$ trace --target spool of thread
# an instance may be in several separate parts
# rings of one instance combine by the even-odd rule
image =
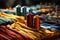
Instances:
[[[40,30],[40,18],[37,14],[35,17],[34,15],[34,28],[38,30]]]
[[[27,14],[26,9],[26,7],[24,7],[23,10],[23,16],[27,17],[26,16],[26,12]]]
[[[21,7],[22,6],[18,5],[16,7],[16,12],[17,14],[15,15],[22,16],[21,13]]]
[[[29,13],[30,14],[26,14],[27,26],[31,28],[33,28],[33,15]]]

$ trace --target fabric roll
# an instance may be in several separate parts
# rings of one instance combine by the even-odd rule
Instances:
[[[0,17],[0,25],[5,25],[14,23],[11,19],[7,18]]]
[[[19,40],[25,40],[18,34],[17,34],[14,32],[6,28],[6,26],[2,26],[1,25],[0,30],[4,32],[8,35],[14,39]]]
[[[18,34],[24,38],[24,40],[34,40],[32,39],[27,35],[23,33],[18,31],[15,29],[11,29],[7,27],[8,29]]]

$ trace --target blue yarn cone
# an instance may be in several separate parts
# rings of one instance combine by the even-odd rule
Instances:
[[[26,17],[27,11],[25,10],[27,10],[25,6],[23,9],[23,11],[22,15],[25,17]]]

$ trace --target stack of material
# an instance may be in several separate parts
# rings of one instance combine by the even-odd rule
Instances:
[[[14,40],[12,39],[21,40],[39,40],[50,37],[55,36],[57,33],[54,31],[50,30],[40,29],[38,30],[33,28],[27,27],[26,23],[25,25],[26,22],[24,21],[26,21],[23,16],[19,16],[8,14],[1,12],[0,13],[0,17],[12,19],[14,22],[14,23],[10,25],[11,24],[9,24],[5,26],[1,25],[0,30],[0,37],[1,35],[0,39],[3,40],[1,39],[6,40],[4,39],[9,40]]]
[[[9,40],[33,40],[31,38],[24,34],[18,32],[14,30],[7,28],[9,27],[4,26],[0,26],[0,37],[1,35],[0,39],[2,40],[6,40],[4,39]]]

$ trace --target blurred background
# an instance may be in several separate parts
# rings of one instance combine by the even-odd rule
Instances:
[[[12,6],[13,7],[17,5],[18,4],[22,5],[22,6],[26,5],[27,6],[36,5],[41,3],[45,5],[46,3],[48,6],[48,3],[54,4],[55,2],[56,5],[60,5],[60,0],[0,0],[0,8],[4,8]]]
[[[25,10],[24,13],[25,13],[26,10],[26,13],[33,13],[33,15],[39,14],[38,15],[42,17],[40,18],[45,19],[42,21],[48,21],[50,24],[50,22],[58,24],[60,24],[60,0],[0,0],[0,4],[0,11],[5,11],[7,13],[12,14],[16,14],[16,10],[18,5],[22,7],[19,7],[22,9],[20,10],[23,14],[23,7],[24,8],[25,8],[27,9],[24,9]],[[1,9],[5,9],[3,10],[1,10]],[[7,9],[9,10],[6,10]]]

